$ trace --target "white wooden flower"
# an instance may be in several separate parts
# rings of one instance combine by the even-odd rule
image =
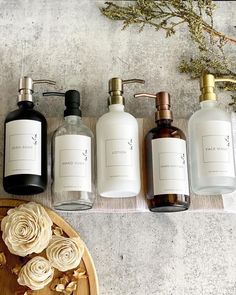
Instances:
[[[68,238],[61,236],[53,236],[46,251],[46,255],[52,266],[61,271],[65,271],[70,270],[77,267],[79,265],[84,252],[84,246],[82,242],[79,238]]]
[[[29,261],[21,268],[18,278],[17,282],[21,285],[29,287],[32,290],[38,290],[42,289],[53,280],[54,270],[48,260],[40,256],[36,256]]]
[[[13,254],[21,256],[25,256],[32,253],[40,253],[47,247],[52,236],[52,232],[51,227],[53,223],[43,207],[40,205],[33,202],[23,204],[18,207],[8,210],[7,215],[3,219],[1,223],[2,237],[10,252]]]

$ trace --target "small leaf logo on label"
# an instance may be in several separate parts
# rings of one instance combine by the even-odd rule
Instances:
[[[37,145],[37,134],[34,134],[34,136],[32,136],[33,144],[36,145]]]
[[[82,154],[84,157],[84,161],[87,161],[88,159],[88,150],[86,149]]]
[[[227,147],[231,147],[230,146],[229,136],[226,136],[225,139]]]
[[[131,138],[128,142],[128,144],[130,148],[130,150],[133,150],[133,139]]]

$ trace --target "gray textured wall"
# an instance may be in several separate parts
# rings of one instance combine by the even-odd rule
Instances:
[[[117,22],[112,22],[102,17],[98,9],[104,1],[80,0],[30,0],[0,0],[0,65],[1,69],[0,82],[0,98],[1,102],[0,115],[4,115],[15,108],[18,78],[22,75],[30,75],[34,78],[49,78],[57,80],[59,89],[75,88],[80,90],[83,98],[83,113],[88,116],[99,116],[106,111],[107,85],[108,79],[114,76],[120,76],[124,78],[143,78],[147,81],[146,86],[131,86],[126,88],[127,110],[138,116],[148,116],[154,113],[154,103],[137,101],[132,98],[133,92],[145,90],[152,92],[167,90],[172,94],[174,112],[176,117],[188,117],[197,106],[199,93],[197,81],[191,81],[184,75],[180,75],[176,69],[179,59],[183,56],[191,56],[193,47],[183,26],[172,39],[166,40],[163,32],[156,32],[151,28],[147,28],[140,34],[134,26],[124,31],[120,31],[121,25]],[[235,256],[236,246],[236,218],[234,214],[218,213],[193,213],[167,214],[121,214],[62,214],[81,234],[92,254],[98,271],[102,295],[148,295],[152,294],[171,295],[232,295],[236,293],[236,260]],[[218,29],[230,35],[235,35],[236,2],[232,1],[216,2],[217,6],[215,21]],[[61,116],[63,109],[62,98],[50,98],[44,99],[40,96],[41,86],[36,94],[37,107],[47,116]],[[220,94],[221,98],[229,99],[229,94]]]
[[[59,88],[66,89],[75,88],[80,90],[83,98],[83,110],[85,115],[92,116],[99,116],[106,111],[107,81],[114,76],[120,76],[124,78],[136,77],[146,79],[146,86],[126,86],[127,110],[140,117],[154,114],[154,102],[135,100],[131,97],[135,91],[145,90],[155,92],[166,90],[172,94],[173,108],[176,117],[188,117],[197,105],[199,93],[197,81],[191,81],[187,76],[178,74],[177,66],[181,57],[192,55],[193,45],[187,34],[184,26],[172,37],[166,40],[164,31],[157,32],[152,28],[147,28],[139,34],[137,27],[131,27],[122,32],[120,22],[113,22],[103,17],[98,9],[105,1],[81,0],[69,0],[65,1],[57,0],[17,0],[0,0],[0,62],[1,68],[0,87],[1,91],[0,98],[3,103],[0,114],[5,113],[14,108],[17,91],[17,82],[20,76],[24,74],[30,75],[35,78],[49,78],[57,80]],[[230,36],[236,33],[233,21],[235,17],[236,5],[235,1],[218,1],[215,19],[216,27]],[[42,99],[40,95],[36,94],[38,106],[48,116],[60,115],[63,108],[63,104],[60,98],[52,98]]]

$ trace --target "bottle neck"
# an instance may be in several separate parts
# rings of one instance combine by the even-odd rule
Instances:
[[[71,125],[76,125],[81,124],[82,120],[81,122],[81,117],[79,116],[74,115],[70,115],[68,116],[67,116],[64,118],[66,123],[70,124]]]
[[[122,104],[113,104],[109,105],[109,111],[122,111],[120,112],[124,111],[124,105]]]
[[[172,123],[172,119],[161,119],[156,121],[158,127],[170,127]]]
[[[34,103],[30,101],[19,101],[17,104],[20,109],[33,109],[34,107]]]
[[[204,109],[214,108],[217,107],[217,101],[215,100],[203,100],[205,101],[201,101],[200,104],[201,108]]]

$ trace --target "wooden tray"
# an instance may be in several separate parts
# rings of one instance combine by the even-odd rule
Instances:
[[[1,237],[0,238],[0,252],[4,252],[6,256],[7,262],[7,268],[0,268],[0,289],[1,287],[0,295],[14,295],[18,287],[19,290],[19,286],[16,280],[16,275],[11,273],[11,269],[20,261],[18,256],[10,254],[8,250]],[[74,295],[99,295],[98,282],[95,267],[91,256],[87,248],[85,246],[85,251],[80,266],[86,270],[87,278],[80,280],[78,286],[77,291],[74,292]],[[58,215],[50,209],[45,208],[50,217],[55,225],[61,228],[68,237],[74,237],[79,236],[77,232],[71,228],[71,226],[66,222]],[[8,209],[18,206],[26,201],[19,200],[3,199],[0,202],[0,216],[5,216]],[[48,286],[42,290],[38,291],[34,291],[33,295],[34,294],[40,295],[61,294],[50,290]]]

